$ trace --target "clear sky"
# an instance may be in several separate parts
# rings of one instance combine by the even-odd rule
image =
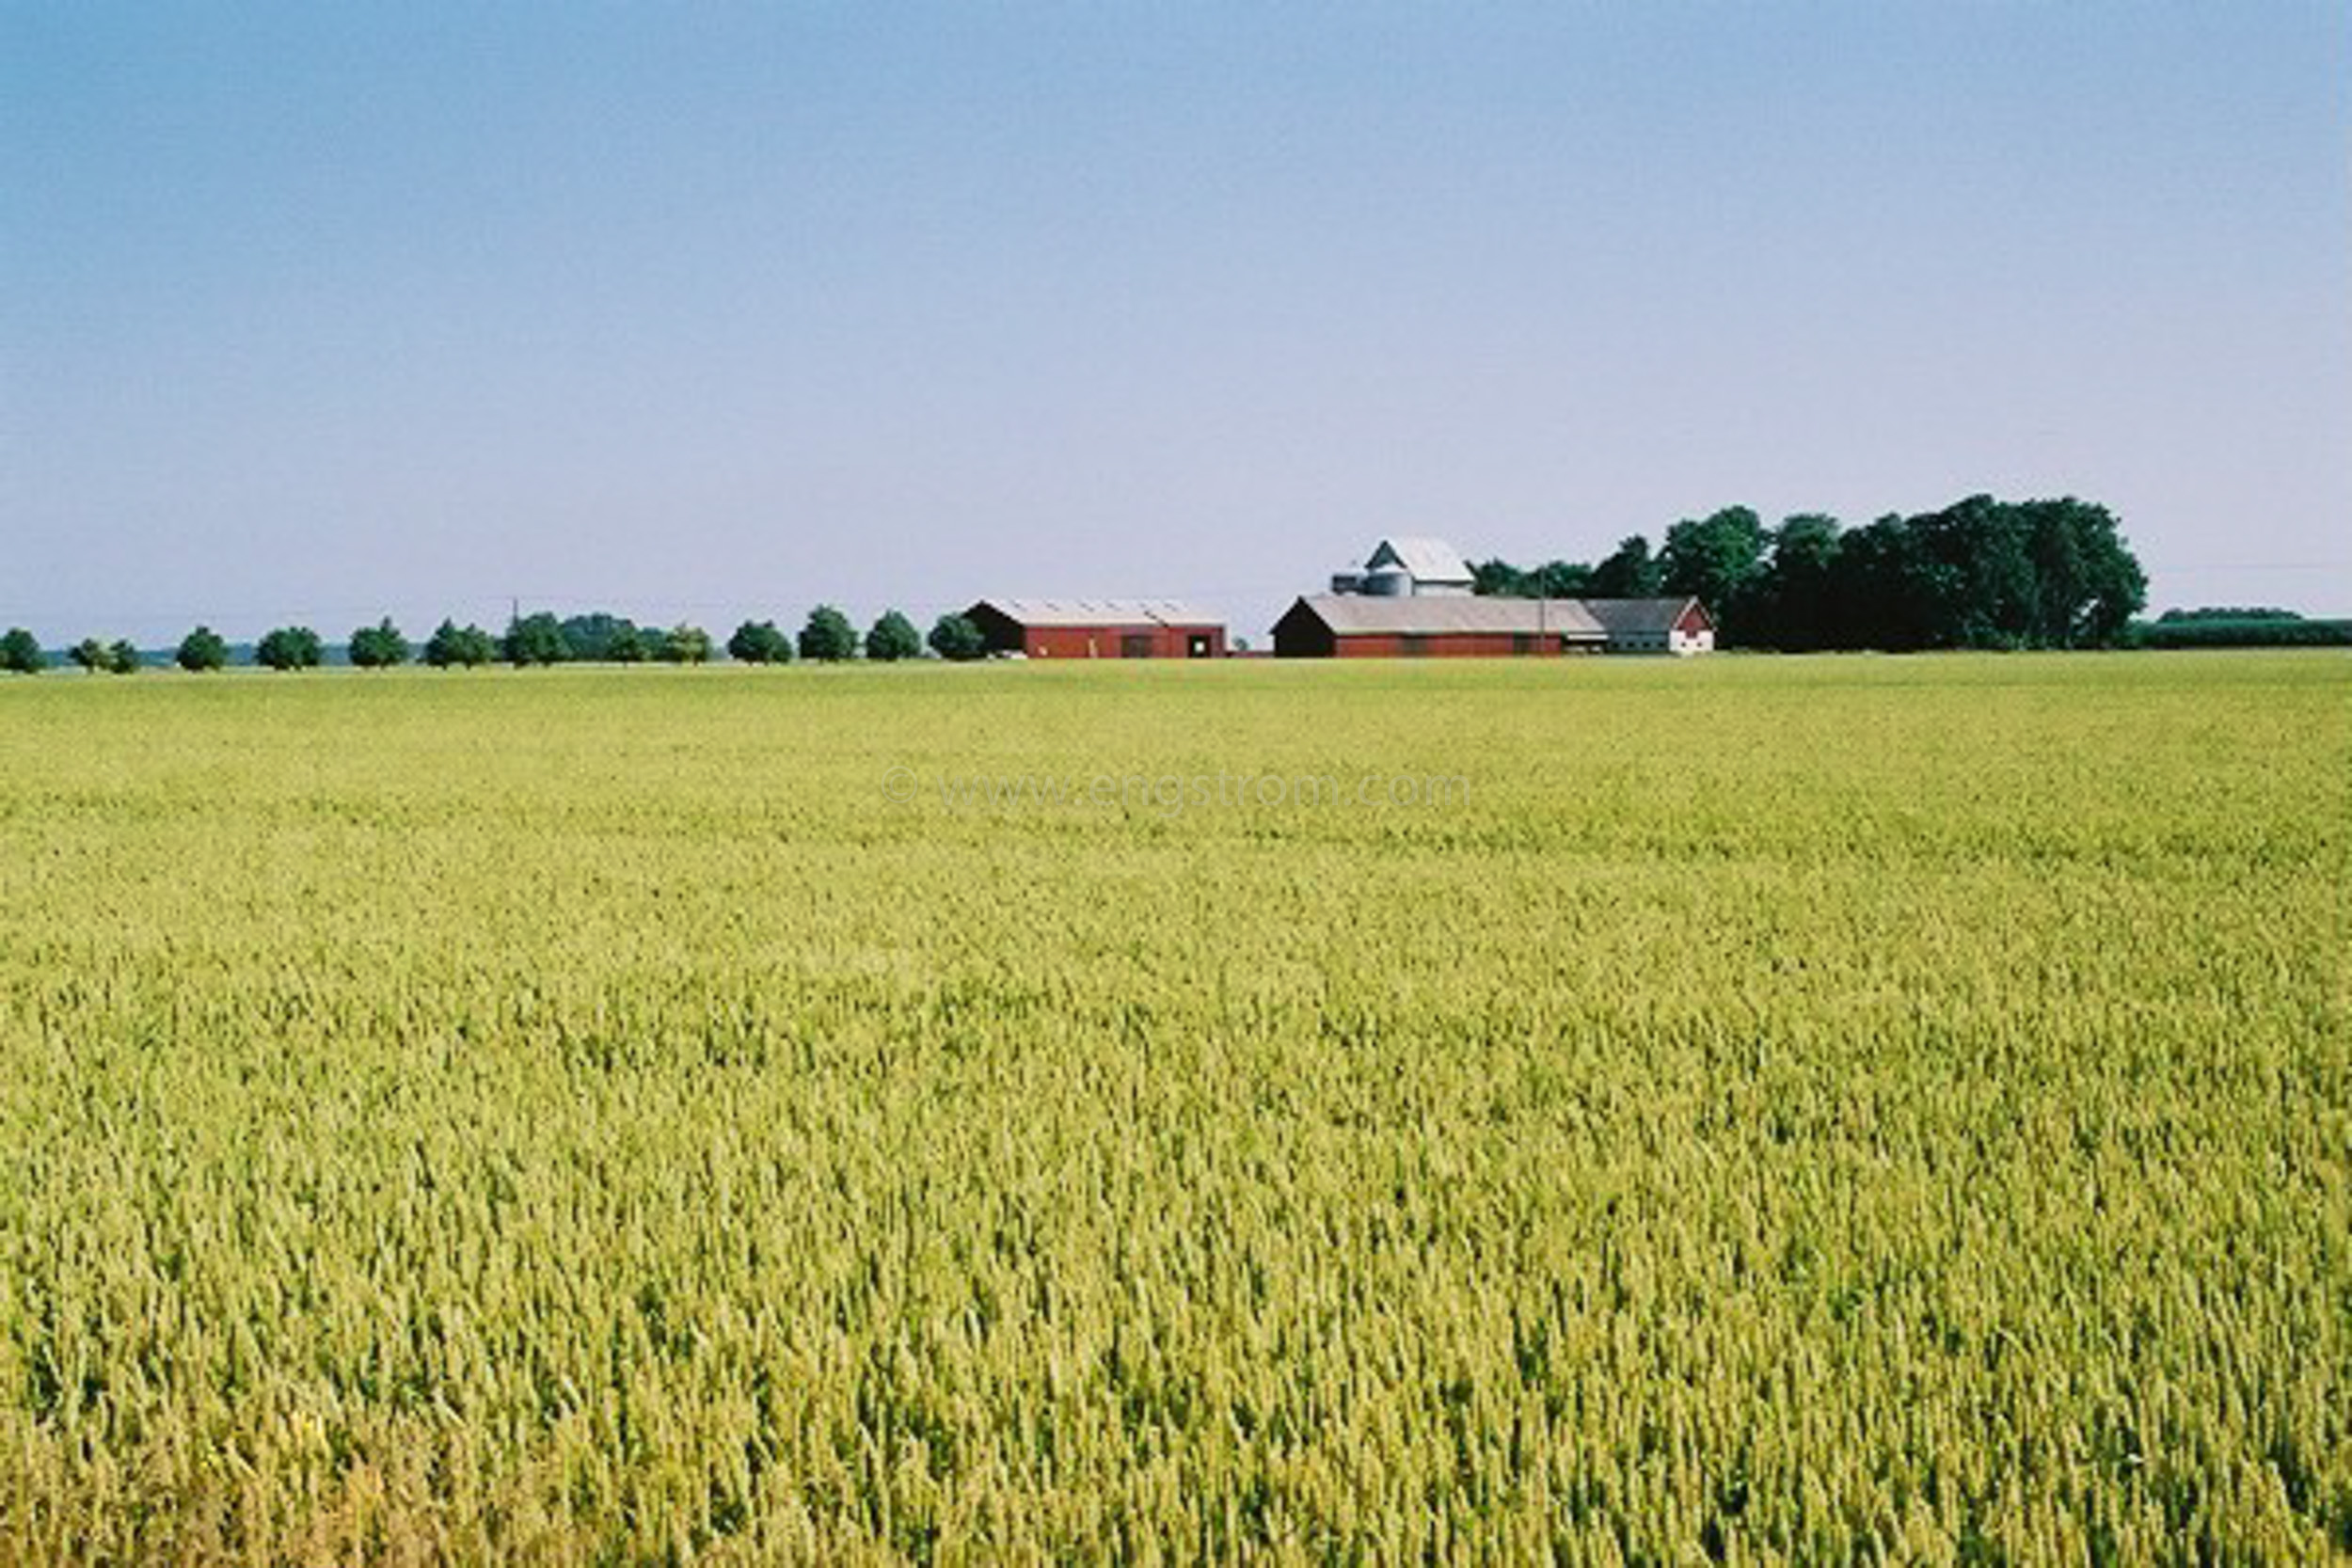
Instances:
[[[446,612],[498,625],[509,601],[729,626],[750,613],[795,623],[816,600],[930,616],[989,593],[1186,594],[1223,610],[1245,637],[1388,531],[1444,534],[1474,557],[1584,559],[1726,503],[1868,518],[1992,494],[2074,494],[2114,506],[2153,577],[2152,605],[2261,601],[2352,613],[2352,6],[2095,0],[1552,0],[1552,4],[358,5],[0,3],[0,623],[166,642],[201,618],[234,637],[301,619],[333,637],[388,611],[417,636]]]

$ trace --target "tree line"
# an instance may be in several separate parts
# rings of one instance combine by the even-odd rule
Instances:
[[[1641,533],[1625,538],[1608,557],[1590,564],[1557,561],[1528,569],[1492,559],[1472,568],[1478,594],[1596,598],[1695,595],[1709,608],[1721,644],[1798,652],[1833,649],[2052,648],[2110,646],[2124,642],[2146,597],[2146,577],[2107,508],[2071,498],[2010,502],[1979,495],[1931,514],[1886,516],[1851,531],[1825,514],[1799,514],[1769,528],[1751,507],[1734,506],[1672,525],[1656,551]]]
[[[643,627],[626,617],[599,611],[563,618],[544,611],[514,618],[501,635],[445,618],[420,646],[413,645],[389,618],[353,630],[346,642],[348,661],[358,668],[383,669],[418,661],[434,668],[469,668],[504,662],[520,668],[580,662],[704,664],[716,657],[712,637],[700,626]],[[770,620],[742,622],[723,644],[726,656],[745,664],[834,663],[859,658],[887,663],[920,657],[926,647],[944,660],[964,661],[985,657],[985,637],[964,614],[943,615],[925,638],[899,610],[887,610],[862,635],[843,612],[828,604],[812,610],[796,638]],[[251,648],[252,662],[274,670],[297,672],[323,664],[327,647],[314,628],[291,625],[267,631]],[[67,660],[90,673],[132,673],[142,658],[130,641],[87,638],[67,650]],[[199,625],[179,642],[172,658],[183,671],[218,671],[232,662],[232,646],[209,626]],[[51,657],[29,630],[16,626],[0,635],[0,672],[29,673],[50,667]]]

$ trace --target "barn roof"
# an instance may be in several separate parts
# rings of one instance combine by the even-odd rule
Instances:
[[[1661,635],[1669,632],[1697,600],[1689,595],[1611,599],[1588,598],[1581,602],[1598,624],[1613,636],[1640,635]]]
[[[1379,596],[1358,594],[1320,594],[1302,596],[1293,610],[1303,608],[1337,635],[1546,634],[1590,641],[1604,637],[1604,629],[1578,600],[1470,596]]]
[[[1424,536],[1393,536],[1383,539],[1364,565],[1368,572],[1391,562],[1403,566],[1417,581],[1467,584],[1473,580],[1473,571],[1450,543],[1438,538]]]
[[[1067,598],[1001,597],[981,600],[974,609],[986,607],[1021,625],[1032,626],[1222,626],[1221,618],[1187,602],[1163,598]]]

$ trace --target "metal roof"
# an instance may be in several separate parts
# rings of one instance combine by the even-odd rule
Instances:
[[[1127,626],[1152,625],[1197,626],[1221,626],[1222,618],[1186,602],[1162,598],[1073,598],[997,597],[981,600],[976,609],[985,606],[1014,622],[1030,626]]]
[[[1400,635],[1485,634],[1549,635],[1596,641],[1607,634],[1579,600],[1444,595],[1387,597],[1359,594],[1318,594],[1303,596],[1298,602],[1338,635],[1375,634]]]
[[[1365,570],[1373,570],[1391,561],[1400,565],[1420,581],[1467,584],[1473,580],[1473,571],[1450,543],[1438,538],[1423,536],[1401,537],[1383,538],[1365,564]]]
[[[1610,599],[1587,598],[1581,601],[1595,620],[1613,636],[1668,633],[1695,600],[1689,595],[1676,596]]]

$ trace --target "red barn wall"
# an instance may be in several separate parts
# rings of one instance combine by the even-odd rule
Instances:
[[[1023,651],[1032,658],[1118,658],[1126,657],[1129,638],[1148,638],[1149,657],[1184,659],[1190,657],[1191,639],[1197,635],[1207,639],[1207,657],[1221,657],[1226,653],[1224,628],[1216,626],[1166,626],[1153,624],[1125,626],[1026,626],[1023,632]]]
[[[1558,637],[1528,637],[1524,647],[1518,633],[1459,633],[1428,634],[1413,641],[1418,646],[1408,646],[1406,638],[1398,634],[1343,634],[1337,638],[1336,655],[1343,657],[1557,657],[1563,652]]]

